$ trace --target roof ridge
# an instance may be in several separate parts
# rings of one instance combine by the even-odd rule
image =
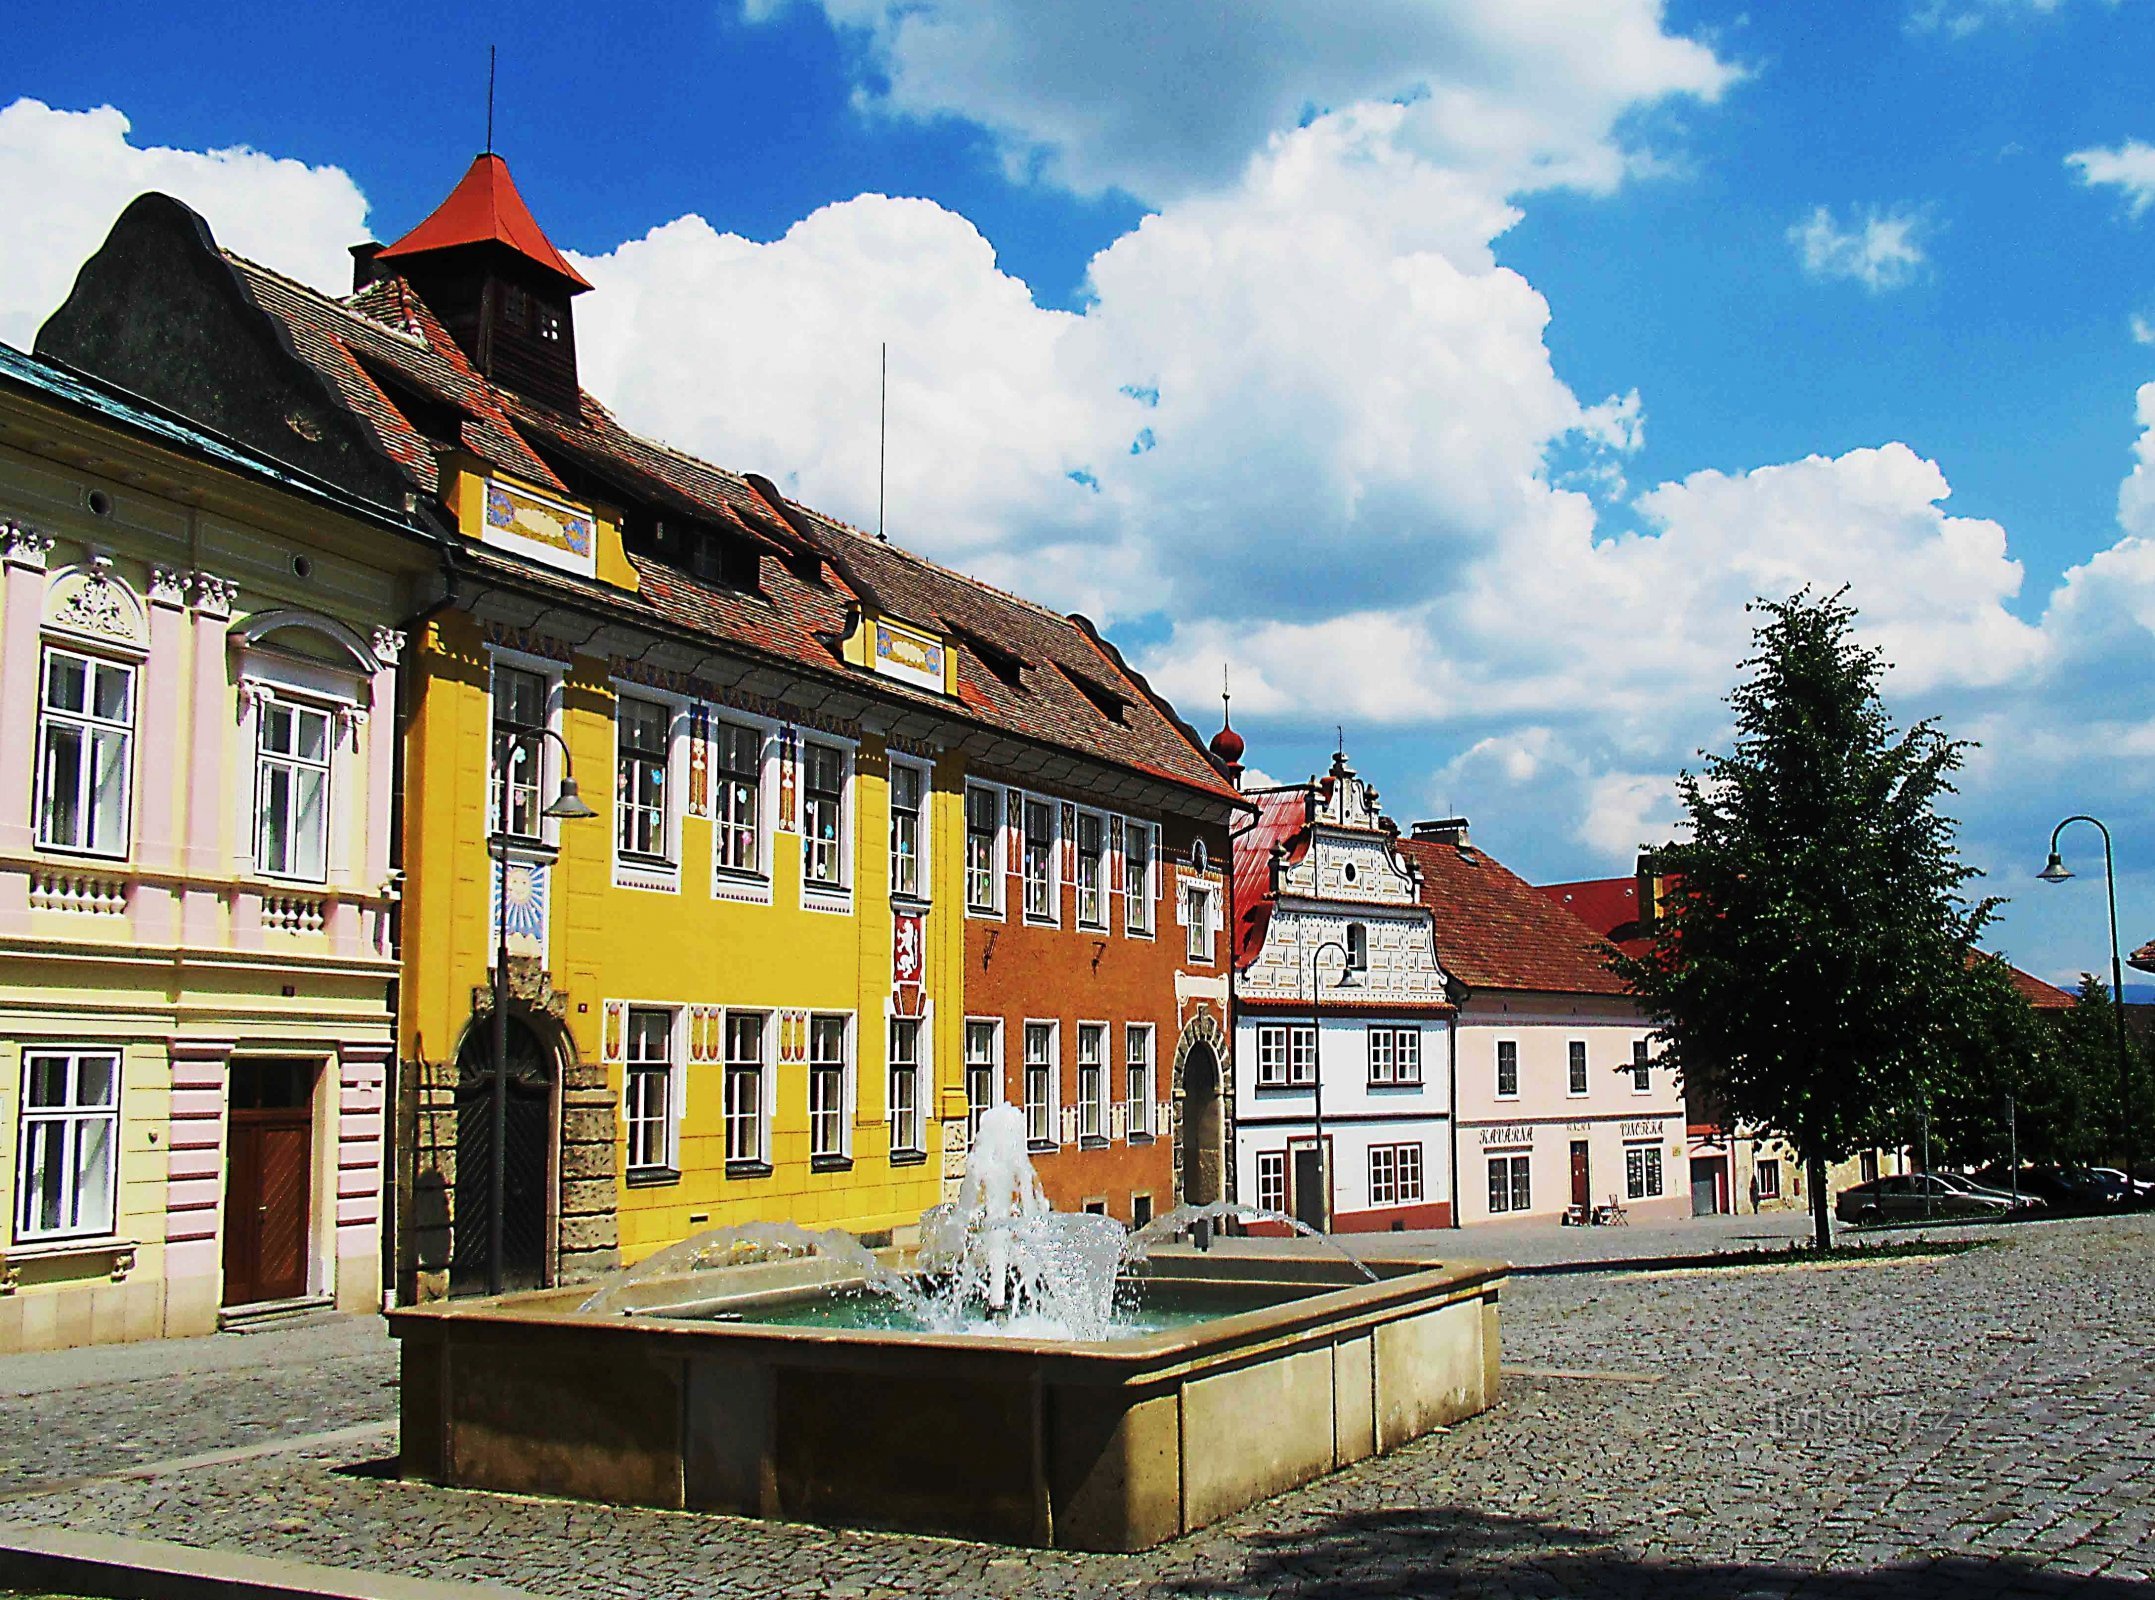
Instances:
[[[939,562],[905,545],[871,535],[840,518],[811,507],[802,506],[804,510],[821,523],[875,549],[893,554],[928,570],[1038,613],[1057,622],[1074,626],[1069,614],[990,583],[979,577]]]
[[[424,350],[433,350],[432,344],[420,335],[396,327],[367,314],[351,302],[368,290],[359,290],[346,297],[332,295],[265,264],[243,256],[234,251],[219,247],[229,262],[257,274],[366,326],[370,329],[391,335]]]

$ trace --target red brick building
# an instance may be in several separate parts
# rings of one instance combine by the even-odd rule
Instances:
[[[1228,987],[1224,928],[1230,821],[1245,804],[1179,718],[1090,629],[1044,612],[1031,638],[986,660],[994,683],[1035,703],[1066,754],[1050,775],[977,761],[968,776],[965,807],[966,912],[965,1059],[969,1108],[1005,1101],[1024,1110],[1033,1162],[1058,1209],[1102,1211],[1136,1225],[1184,1200],[1223,1197]],[[1052,726],[1056,696],[1082,700],[1083,726]]]

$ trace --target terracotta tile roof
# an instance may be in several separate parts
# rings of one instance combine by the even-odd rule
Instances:
[[[1596,929],[1475,847],[1424,839],[1401,839],[1399,847],[1422,871],[1422,899],[1434,914],[1438,958],[1445,970],[1473,988],[1572,994],[1625,995],[1624,985],[1604,966],[1604,942]]]
[[[1637,912],[1637,880],[1635,876],[1544,885],[1538,891],[1577,915],[1628,955],[1642,953],[1652,941],[1639,926]],[[2007,970],[2015,987],[2038,1011],[2071,1007],[2073,995],[2007,963]],[[2002,958],[1971,950],[1969,960]]]
[[[2069,1010],[2076,1002],[2073,994],[2005,962],[2005,958],[1978,951],[1969,951],[1969,963],[1984,959],[1996,960],[2004,965],[2015,990],[2037,1011]]]
[[[715,525],[786,557],[761,562],[760,594],[707,584],[653,560],[631,557],[644,585],[640,599],[592,585],[592,598],[776,658],[848,673],[839,649],[853,600],[957,637],[959,704],[876,677],[876,691],[1239,804],[1240,797],[1203,751],[1200,739],[1089,624],[1008,594],[782,498],[768,482],[723,469],[628,432],[588,393],[572,415],[527,402],[479,374],[407,281],[391,276],[338,301],[229,254],[259,306],[281,325],[299,356],[367,427],[421,496],[439,497],[439,453],[454,444],[490,466],[568,494],[561,472],[598,482],[601,498]],[[973,640],[1020,662],[1014,686],[985,661]]]
[[[453,190],[427,218],[377,256],[379,260],[402,259],[437,250],[488,242],[500,243],[584,291],[592,287],[550,242],[525,204],[502,157],[490,151],[479,155]]]
[[[1274,906],[1271,894],[1271,860],[1274,849],[1285,845],[1290,861],[1299,859],[1308,830],[1310,788],[1300,785],[1288,788],[1256,791],[1247,797],[1257,806],[1257,816],[1235,837],[1233,875],[1235,957],[1238,967],[1247,967],[1262,950]]]

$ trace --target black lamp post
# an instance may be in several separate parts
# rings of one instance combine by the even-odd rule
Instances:
[[[1322,1020],[1319,1008],[1318,963],[1325,950],[1337,950],[1342,957],[1343,969],[1337,988],[1352,987],[1355,969],[1354,958],[1346,946],[1338,940],[1326,940],[1311,948],[1308,965],[1311,997],[1313,1072],[1313,1126],[1319,1175],[1319,1231],[1329,1233],[1332,1217],[1329,1155],[1325,1140],[1322,1099]]]
[[[2103,839],[2108,903],[2112,977],[2111,995],[2115,1021],[2120,1085],[2124,1172],[2126,1176],[2126,1201],[2134,1200],[2134,1146],[2132,1112],[2132,1081],[2126,1032],[2116,913],[2114,868],[2111,836],[2105,824],[2090,815],[2076,814],[2061,821],[2054,829],[2047,864],[2038,876],[2041,881],[2057,885],[2074,876],[2065,866],[2057,847],[2063,828],[2077,821],[2095,825]]]
[[[556,798],[541,813],[547,817],[570,820],[594,817],[598,814],[581,799],[573,773],[569,747],[558,731],[542,727],[510,734],[498,752],[501,792],[497,831],[489,838],[489,852],[498,866],[497,947],[492,986],[490,1152],[489,1295],[503,1294],[506,1199],[506,1099],[508,1083],[508,867],[512,839],[513,769],[521,758],[538,762],[540,742],[549,738],[561,747],[565,769]]]

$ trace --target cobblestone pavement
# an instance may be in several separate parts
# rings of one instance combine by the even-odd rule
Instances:
[[[1994,1247],[1962,1255],[1843,1266],[1585,1274],[1515,1280],[1504,1303],[1506,1361],[1545,1374],[1511,1377],[1495,1411],[1140,1557],[1079,1556],[462,1493],[394,1482],[355,1463],[359,1451],[316,1449],[11,1501],[0,1515],[397,1572],[504,1582],[566,1596],[1289,1596],[1317,1600],[1376,1594],[1633,1595],[1680,1600],[1726,1595],[2145,1595],[2155,1538],[2155,1217],[2005,1230]],[[132,1408],[97,1389],[72,1392],[102,1407],[97,1424],[45,1409],[63,1390],[38,1395],[29,1419],[6,1397],[0,1444],[15,1448],[50,1422],[78,1439],[104,1431],[140,1432],[135,1454],[180,1454],[203,1436],[230,1371],[202,1380],[134,1383]],[[314,1358],[324,1384],[383,1373],[380,1353],[359,1349]],[[344,1415],[316,1405],[302,1419],[317,1429]]]
[[[343,1317],[305,1328],[0,1357],[0,1518],[10,1497],[33,1483],[121,1471],[158,1461],[395,1418],[395,1352],[379,1317]]]

